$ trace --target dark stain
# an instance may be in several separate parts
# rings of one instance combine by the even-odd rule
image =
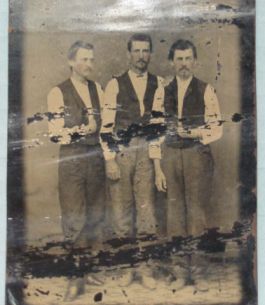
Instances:
[[[98,292],[100,293],[95,294],[94,298],[94,302],[101,302],[103,298],[103,296],[102,292]]]
[[[36,288],[38,289],[35,290],[41,294],[45,295],[49,295],[50,291],[48,290],[49,291],[44,291],[40,289]]]
[[[54,136],[50,137],[51,142],[55,143],[59,143],[61,138],[63,137],[61,136]]]
[[[114,123],[110,123],[103,126],[105,128],[109,128],[113,127]]]
[[[234,122],[239,122],[244,118],[241,114],[237,113],[235,113],[234,115],[233,113],[232,120]]]
[[[55,296],[62,297],[63,297],[63,296],[57,293],[56,292]]]
[[[227,121],[223,120],[218,120],[218,126],[224,125],[223,124]]]
[[[218,11],[222,10],[231,11],[236,11],[233,9],[234,8],[228,5],[223,4],[219,4],[216,6],[216,10]]]
[[[123,295],[126,297],[128,297],[128,296],[125,290],[122,290]]]
[[[158,123],[154,124],[146,123],[140,123],[138,124],[133,124],[129,125],[126,129],[122,129],[118,130],[115,137],[111,132],[100,133],[100,137],[102,141],[107,143],[110,150],[114,152],[119,152],[119,145],[128,146],[133,137],[142,137],[149,141],[155,140],[167,133],[167,128],[166,123]],[[50,120],[64,117],[64,112],[54,113],[47,112],[42,114],[37,112],[34,116],[27,118],[28,125],[34,122],[42,121],[46,117],[50,122]],[[80,141],[86,137],[86,135],[78,132],[69,133],[70,139],[70,143],[76,143]],[[151,115],[153,119],[154,118],[167,118],[167,114],[159,111],[152,111]],[[59,136],[51,136],[50,141],[54,143],[60,143],[63,136],[57,135]],[[243,117],[238,114],[234,114],[232,119],[234,122],[238,122],[239,116],[241,120]],[[217,80],[220,75],[221,64],[217,60],[217,69],[219,70],[215,80]],[[113,126],[113,123],[111,123],[104,126],[104,127],[108,128]],[[183,118],[178,121],[184,122],[188,119]],[[219,125],[223,124],[226,121],[218,121]],[[211,127],[209,126],[205,126],[206,129]],[[218,53],[218,58],[220,55]],[[147,121],[149,122],[150,118]]]
[[[161,240],[155,236],[151,238],[147,235],[133,240],[125,239],[121,240],[108,250],[102,251],[96,254],[91,254],[90,248],[69,249],[68,254],[55,255],[45,252],[54,247],[63,247],[63,243],[50,243],[45,247],[39,248],[29,247],[22,256],[23,268],[22,274],[24,277],[31,276],[39,278],[57,276],[71,276],[83,277],[85,274],[97,272],[103,268],[123,266],[120,268],[130,268],[136,266],[142,262],[146,262],[151,259],[159,260],[178,255],[185,256],[189,255],[195,251],[202,251],[206,253],[224,252],[226,242],[232,241],[241,245],[245,244],[245,237],[251,230],[251,223],[241,223],[235,222],[232,232],[224,233],[220,232],[218,228],[207,229],[205,233],[198,237],[189,236],[185,238],[180,236],[177,236],[168,241]],[[108,245],[113,244],[113,241],[108,241]],[[138,246],[141,242],[141,247]]]
[[[65,114],[64,112],[47,112],[43,113],[37,113],[32,116],[27,118],[27,124],[31,124],[35,122],[39,122],[47,118],[49,122],[50,121],[54,119],[63,118],[64,118]]]

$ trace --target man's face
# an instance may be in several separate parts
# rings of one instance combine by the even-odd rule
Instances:
[[[94,53],[92,49],[90,50],[84,48],[80,48],[77,52],[75,58],[69,61],[69,63],[72,68],[73,72],[86,79],[90,79],[94,69]]]
[[[141,72],[145,72],[147,70],[151,57],[150,43],[146,41],[132,41],[132,45],[131,50],[128,54],[131,66],[133,68],[137,71]]]
[[[181,79],[187,79],[191,76],[192,76],[195,66],[196,62],[196,60],[194,57],[193,52],[191,48],[184,50],[175,50],[174,57],[172,63],[175,69],[176,75]]]

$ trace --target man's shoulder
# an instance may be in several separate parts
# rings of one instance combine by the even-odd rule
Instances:
[[[67,79],[63,81],[58,84],[57,85],[56,87],[62,90],[66,87],[68,87],[71,82],[70,78]]]
[[[192,81],[195,82],[200,85],[205,87],[210,84],[207,83],[207,82],[195,76],[193,76]]]
[[[58,87],[68,84],[72,81],[70,80],[72,79],[68,78],[60,82],[57,86]]]
[[[61,85],[60,87],[61,83],[57,85],[53,87],[52,87],[48,93],[48,97],[51,96],[60,95],[62,94]]]
[[[216,90],[214,86],[206,81],[205,81],[194,76],[193,79],[194,82],[196,82],[196,84],[200,91],[205,94],[216,94]]]
[[[114,80],[118,80],[123,78],[127,76],[128,74],[128,70],[122,72],[121,73],[115,74],[112,75],[112,79],[110,81]]]
[[[162,76],[158,75],[148,72],[149,76],[154,80],[157,81],[157,85],[159,86],[161,85],[162,87],[164,80],[164,78]]]
[[[164,86],[165,92],[169,93],[175,91],[176,89],[176,80],[175,76],[168,76],[164,78]]]
[[[98,91],[101,90],[103,90],[102,85],[98,82],[94,80],[89,80],[89,82],[95,86]]]

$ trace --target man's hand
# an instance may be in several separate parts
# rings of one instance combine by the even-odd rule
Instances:
[[[164,174],[162,170],[158,171],[156,171],[155,174],[155,184],[156,186],[158,191],[162,192],[166,192],[167,190],[166,179]]]
[[[89,123],[87,127],[88,131],[88,133],[95,133],[97,130],[97,124],[95,119],[94,116],[90,116],[89,121]]]
[[[115,160],[114,159],[112,160],[107,160],[106,163],[106,174],[108,179],[115,181],[120,179],[120,170],[119,166]]]
[[[84,135],[89,134],[95,133],[97,129],[97,125],[96,121],[92,115],[89,119],[89,124],[87,125],[82,124],[80,127],[80,133]]]
[[[154,159],[155,175],[155,184],[157,188],[157,190],[161,192],[165,192],[167,191],[167,187],[166,180],[165,176],[161,168],[160,164],[160,160],[158,159]]]

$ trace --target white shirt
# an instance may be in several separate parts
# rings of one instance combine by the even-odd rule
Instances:
[[[184,100],[185,95],[189,85],[190,85],[191,79],[192,81],[192,76],[186,80],[183,80],[178,77],[176,77],[177,81],[178,91],[178,117],[181,118],[182,118],[182,112]]]
[[[205,125],[200,126],[190,130],[192,131],[199,131],[200,135],[200,142],[205,145],[215,141],[221,138],[223,131],[223,127],[220,123],[221,119],[221,116],[218,99],[215,90],[209,83],[206,87],[204,95],[205,111],[204,115]],[[192,77],[187,80],[181,81],[177,76],[178,94],[178,118],[182,117],[183,104],[185,95],[189,85],[192,79]],[[164,88],[160,86],[157,90],[155,94],[153,106],[153,110],[165,113],[164,112]],[[161,144],[165,137],[161,137],[159,140],[152,141],[149,146],[149,157],[152,159],[161,159]],[[179,127],[181,124],[179,121]]]
[[[106,87],[104,95],[104,107],[102,113],[102,124],[101,133],[113,133],[115,125],[116,110],[117,104],[117,96],[119,92],[119,87],[117,79],[113,77],[109,82]],[[128,74],[131,81],[137,97],[139,102],[140,112],[141,116],[143,116],[145,111],[144,102],[144,98],[147,86],[148,74],[147,72],[143,73],[140,77],[134,72],[129,69]],[[106,160],[115,159],[116,153],[108,149],[108,143],[101,141],[101,144],[103,151],[104,156]],[[162,83],[163,79],[161,77],[157,77],[158,79],[158,84]]]
[[[82,131],[78,128],[81,126],[77,126],[73,128],[64,128],[64,118],[57,116],[57,117],[48,122],[49,133],[50,137],[55,136],[63,136],[59,144],[67,144],[70,142],[70,138],[69,134],[71,131]],[[57,87],[52,88],[47,97],[48,111],[52,113],[60,113],[64,111],[64,105],[63,96],[62,92],[59,87],[55,86]],[[80,97],[84,103],[88,111],[89,121],[91,121],[91,117],[93,112],[93,109],[90,95],[87,83],[83,83],[78,81],[71,77],[71,81],[77,92]],[[98,94],[101,108],[103,104],[103,92],[100,85],[96,82],[96,86]],[[88,126],[87,132],[89,132],[89,128]]]
[[[129,70],[128,74],[131,81],[136,94],[139,101],[140,111],[142,117],[145,111],[144,100],[144,96],[146,91],[148,74],[146,72],[140,75],[140,76],[131,70]]]

